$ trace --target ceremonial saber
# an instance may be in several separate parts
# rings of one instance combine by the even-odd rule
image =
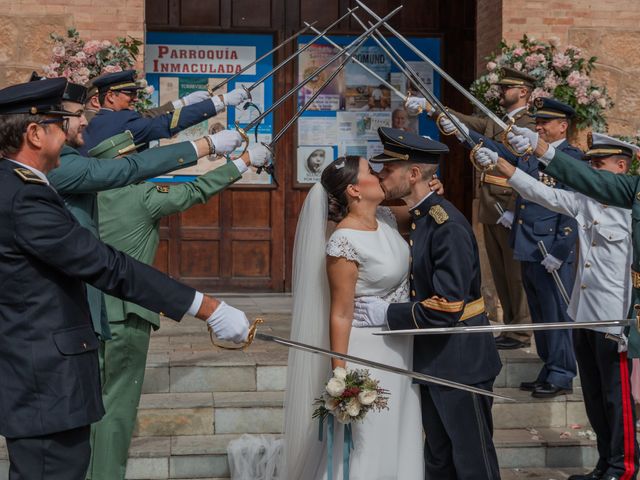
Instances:
[[[471,103],[503,129],[504,145],[518,157],[523,156],[532,152],[531,147],[526,151],[522,153],[517,152],[507,141],[507,135],[514,124],[513,118],[508,125],[493,112],[457,82],[440,67],[396,30],[387,23],[383,22],[384,27],[404,44],[421,59],[426,62],[437,72],[455,88],[467,98]],[[359,5],[375,19],[379,21],[380,17],[360,0],[356,0]]]
[[[568,306],[570,302],[570,298],[558,274],[557,269],[550,272],[561,296],[566,305]],[[539,249],[542,254],[543,259],[549,254],[542,240],[537,242],[537,244]]]
[[[214,86],[209,88],[209,93],[212,97],[215,91],[222,87],[239,76],[252,67],[272,54],[304,33],[310,28],[318,22],[316,20],[310,24],[305,22],[305,28],[302,29],[276,46],[272,49],[244,67],[238,72]]]
[[[254,338],[266,341],[273,342],[295,349],[305,351],[343,360],[353,363],[374,368],[385,371],[394,373],[437,385],[448,387],[490,397],[507,401],[514,402],[512,398],[497,394],[490,391],[436,377],[376,362],[346,354],[336,352],[287,339],[280,337],[262,333],[256,333]]]
[[[534,331],[559,330],[591,329],[597,327],[621,327],[634,326],[640,330],[640,321],[637,317],[633,319],[604,320],[581,322],[559,322],[507,325],[464,326],[427,328],[419,329],[392,330],[377,332],[373,332],[373,335],[390,336],[412,336],[454,334],[485,333],[498,333],[511,332]]]
[[[400,5],[373,26],[367,30],[350,43],[340,52],[333,56],[324,64],[319,67],[301,82],[291,89],[275,102],[266,110],[242,129],[238,122],[235,122],[235,128],[241,136],[245,144],[244,151],[236,158],[239,158],[247,150],[250,140],[247,132],[261,123],[263,119],[277,108],[289,98],[326,69],[336,60],[342,56],[345,52],[360,44],[365,40],[370,37],[371,33],[383,23],[386,19],[390,19],[402,9],[402,5]],[[273,177],[274,168],[273,163],[262,168]]]
[[[398,96],[405,102],[408,96],[405,95],[390,83],[384,79],[374,71],[365,64],[356,58],[351,58],[352,61],[360,66],[364,69],[375,78],[383,85],[390,89],[394,93]],[[324,35],[320,36],[330,44],[334,47],[342,51],[345,50],[329,38]],[[317,29],[305,22],[305,25],[309,25],[312,31],[316,33],[320,33]]]
[[[322,35],[326,33],[357,9],[358,7],[349,10],[345,14],[325,28],[322,32],[317,35],[306,44],[281,62],[269,72],[268,72],[248,87],[243,87],[251,99],[251,94],[250,92],[283,67],[313,45]]]

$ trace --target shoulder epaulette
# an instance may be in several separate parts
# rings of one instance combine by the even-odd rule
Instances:
[[[442,224],[446,222],[449,218],[449,216],[445,210],[441,205],[433,205],[429,210],[429,214],[434,220],[438,224]]]
[[[32,171],[26,168],[19,167],[14,169],[14,171],[25,183],[42,184],[46,185],[48,183],[43,179],[41,178]]]

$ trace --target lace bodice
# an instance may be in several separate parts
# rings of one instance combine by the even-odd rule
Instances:
[[[407,244],[398,232],[394,214],[386,207],[379,207],[377,212],[378,226],[377,231],[365,231],[343,228],[336,230],[331,236],[326,247],[326,255],[345,258],[358,263],[358,277],[355,290],[356,297],[365,296],[379,296],[390,302],[397,302],[408,301],[408,275],[410,251]]]

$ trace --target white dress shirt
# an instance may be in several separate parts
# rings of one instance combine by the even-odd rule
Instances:
[[[553,211],[573,217],[578,221],[579,260],[570,303],[567,312],[572,319],[578,322],[627,318],[631,297],[631,281],[630,270],[632,259],[631,228],[631,210],[604,205],[581,193],[548,187],[517,168],[515,174],[507,181],[523,198],[537,203]],[[606,327],[593,329],[607,333],[621,334],[622,327]]]

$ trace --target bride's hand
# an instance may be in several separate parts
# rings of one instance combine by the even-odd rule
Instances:
[[[444,186],[443,184],[438,177],[437,174],[434,174],[431,181],[429,183],[430,190],[441,196],[444,195]]]
[[[354,306],[354,319],[353,326],[358,327],[371,327],[386,326],[386,316],[389,303],[379,297],[370,296],[356,298]]]

